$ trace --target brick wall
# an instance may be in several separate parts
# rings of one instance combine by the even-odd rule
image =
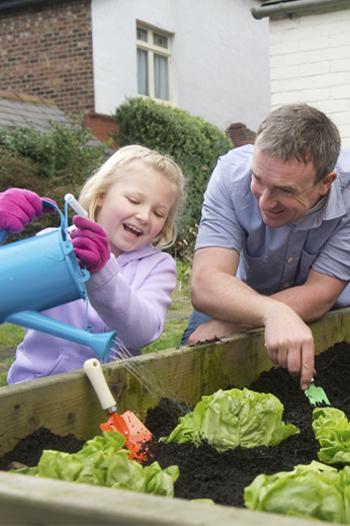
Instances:
[[[342,137],[343,144],[350,145],[350,8],[336,11],[306,16],[297,16],[288,19],[270,20],[271,99],[272,108],[286,103],[299,102],[305,102],[314,105],[327,114],[335,123],[338,127]]]
[[[112,150],[117,149],[118,146],[114,138],[117,131],[117,126],[115,118],[111,116],[100,114],[93,112],[89,112],[91,113],[86,114],[83,122],[85,127],[89,129],[93,133],[95,137],[101,141],[106,142]]]
[[[41,96],[54,101],[61,110],[68,112],[86,112],[94,109],[94,95],[92,53],[91,12],[90,0],[65,0],[58,3],[48,2],[42,5],[4,11],[0,11],[0,90],[24,92],[29,95]]]

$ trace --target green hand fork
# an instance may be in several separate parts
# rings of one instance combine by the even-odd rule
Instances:
[[[310,403],[313,407],[329,406],[331,405],[327,396],[323,388],[319,386],[316,386],[313,379],[312,380],[310,386],[304,392]]]

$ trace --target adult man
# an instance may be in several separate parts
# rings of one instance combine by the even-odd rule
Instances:
[[[190,343],[229,335],[242,329],[263,326],[265,331],[265,345],[269,356],[273,363],[287,368],[292,375],[300,375],[301,389],[307,388],[314,374],[314,344],[311,330],[305,323],[319,318],[332,308],[350,304],[350,290],[346,286],[350,278],[350,151],[340,151],[340,137],[336,127],[324,113],[305,104],[283,106],[271,112],[259,127],[254,147],[249,145],[232,150],[220,159],[209,182],[205,195],[193,264],[192,283],[192,304],[199,312],[194,311],[184,337]]]

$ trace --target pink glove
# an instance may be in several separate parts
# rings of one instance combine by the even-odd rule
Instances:
[[[73,216],[73,223],[77,228],[70,233],[75,253],[81,264],[85,266],[92,273],[99,271],[106,263],[110,257],[110,247],[107,235],[102,227],[92,220],[78,216]]]
[[[49,207],[45,210],[41,199],[45,199],[56,205],[54,201],[48,198],[42,198],[37,194],[29,190],[18,188],[11,188],[0,194],[0,229],[13,233],[20,232],[29,223],[34,219],[39,217],[46,211],[51,211],[51,207]]]

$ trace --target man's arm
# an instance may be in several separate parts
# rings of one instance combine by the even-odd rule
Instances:
[[[307,280],[303,285],[294,287],[284,290],[272,295],[271,297],[286,304],[290,307],[305,321],[310,322],[318,319],[328,312],[332,307],[348,282],[311,270]]]
[[[276,364],[288,368],[291,374],[301,374],[301,388],[307,387],[313,375],[314,365],[314,345],[311,331],[298,314],[289,306],[278,299],[261,295],[235,277],[239,261],[239,252],[227,249],[210,247],[201,249],[195,252],[192,275],[192,302],[195,308],[223,322],[243,325],[249,327],[265,326],[265,343],[269,357]],[[201,339],[204,339],[202,330]]]

